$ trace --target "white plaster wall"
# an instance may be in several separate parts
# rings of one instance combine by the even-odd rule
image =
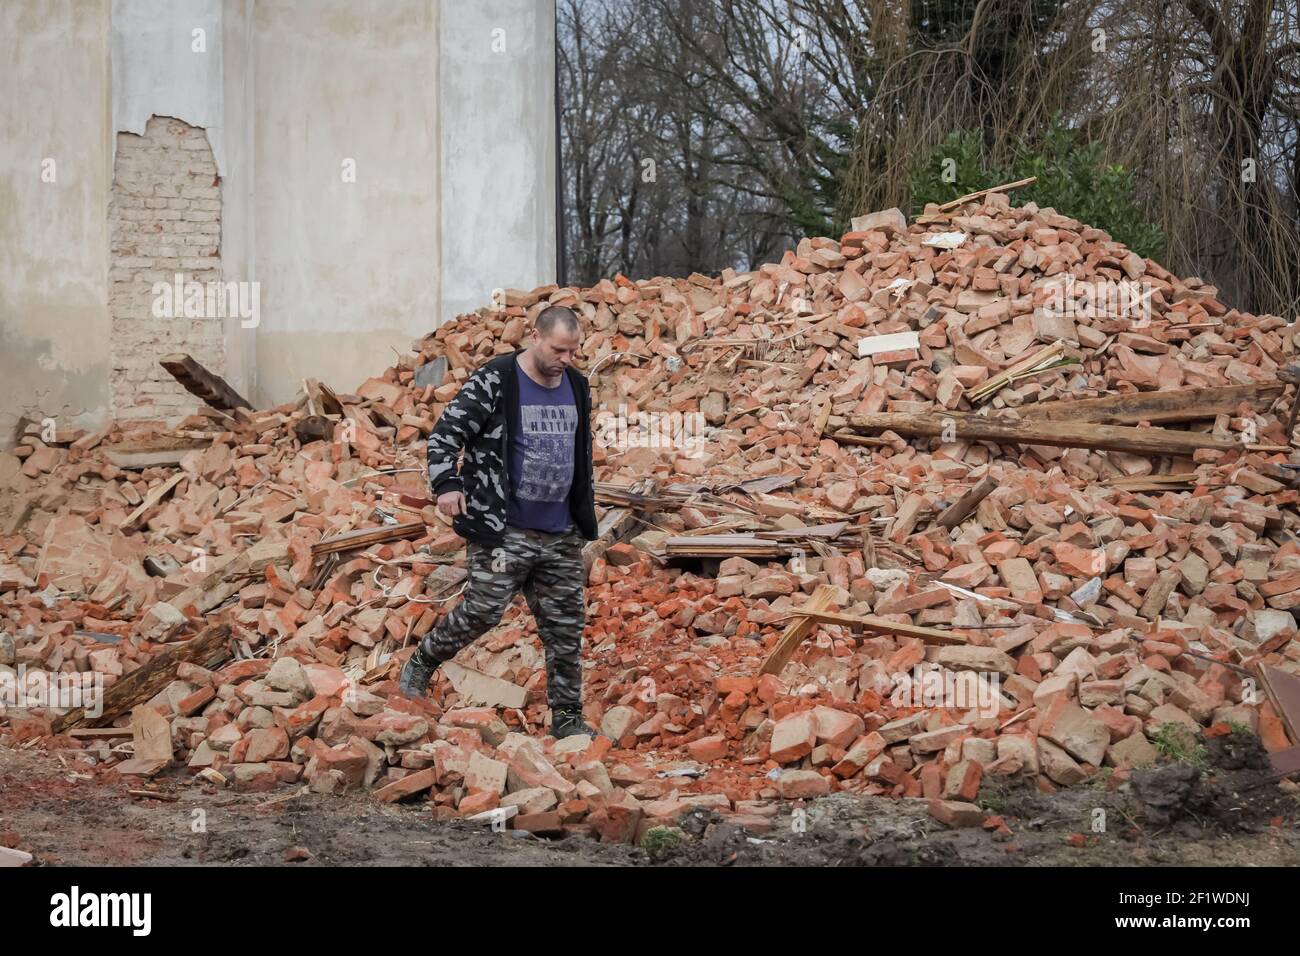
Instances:
[[[222,91],[222,0],[112,0],[113,59],[113,126],[116,131],[142,135],[151,115],[170,116],[206,130],[220,175],[226,172]]]
[[[555,281],[556,156],[554,103],[554,0],[441,0],[442,61],[439,73],[443,191],[442,220],[445,239],[442,249],[443,321],[487,304],[494,288],[531,288]]]
[[[326,0],[303,4],[262,1],[255,5],[252,36],[255,50],[254,205],[256,267],[262,293],[262,323],[258,330],[255,396],[267,404],[285,402],[298,393],[300,380],[311,375],[345,392],[391,365],[416,337],[433,328],[439,294],[439,176],[437,156],[437,68],[439,52],[435,3],[430,0],[390,0],[384,3]],[[355,182],[344,181],[345,160],[355,163]]]
[[[109,403],[108,221],[107,212],[111,163],[108,0],[5,0],[0,3],[0,196],[0,448],[12,445],[19,414],[30,405],[72,426],[92,427],[106,419]],[[42,182],[42,162],[54,160],[55,182]]]

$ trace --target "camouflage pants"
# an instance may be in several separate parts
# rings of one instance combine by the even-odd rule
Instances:
[[[581,553],[585,540],[575,526],[561,535],[507,526],[503,542],[494,546],[471,541],[467,545],[467,577],[462,599],[420,643],[424,656],[442,662],[495,626],[515,596],[521,591],[536,621],[545,652],[549,707],[581,707],[581,649],[586,616],[585,579]]]

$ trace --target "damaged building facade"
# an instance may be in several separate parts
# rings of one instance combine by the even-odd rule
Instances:
[[[0,441],[10,446],[22,421],[53,418],[62,427],[98,428],[110,419],[176,421],[200,405],[157,362],[163,354],[187,352],[261,407],[293,398],[303,378],[352,383],[371,375],[440,321],[487,302],[496,286],[532,287],[555,278],[554,10],[534,0],[392,0],[378,5],[329,0],[302,4],[257,0],[12,0],[0,7],[0,86],[10,92],[0,109],[8,144],[0,162]]]

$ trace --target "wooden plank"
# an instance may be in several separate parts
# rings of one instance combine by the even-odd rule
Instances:
[[[77,708],[51,721],[55,734],[83,726],[97,727],[109,723],[155,695],[174,679],[178,665],[183,662],[190,662],[211,669],[229,657],[227,643],[230,633],[230,625],[224,621],[209,626],[185,643],[167,647],[138,669],[124,676],[104,691],[101,712],[98,716],[88,716],[83,708]]]
[[[1207,433],[1186,432],[1164,429],[1068,422],[998,419],[949,413],[945,414],[929,413],[917,414],[879,413],[852,416],[851,428],[869,432],[893,431],[902,436],[946,437],[953,441],[983,441],[1010,444],[1089,448],[1155,456],[1190,456],[1199,449],[1226,451],[1242,449],[1241,443],[1230,439],[1221,439]]]
[[[1101,482],[1102,486],[1116,488],[1136,494],[1153,492],[1184,491],[1190,490],[1197,486],[1195,476],[1185,477],[1183,481],[1170,481],[1148,480],[1138,477],[1119,479],[1112,479]],[[1213,487],[1222,486],[1222,482],[1208,486]]]
[[[710,535],[698,534],[668,538],[664,541],[663,548],[666,554],[677,557],[755,556],[780,558],[787,550],[778,542],[759,538],[746,534],[720,534]]]
[[[311,552],[314,556],[352,550],[390,541],[419,536],[425,532],[427,525],[421,520],[377,528],[360,529],[312,544]]]
[[[128,530],[134,528],[147,512],[155,506],[173,489],[183,480],[188,477],[187,473],[180,472],[171,478],[148,491],[140,505],[128,516],[120,527]]]
[[[997,487],[997,483],[991,476],[986,476],[940,514],[936,522],[940,526],[950,530],[954,528],[967,518],[978,506],[981,501]]]
[[[801,608],[802,613],[795,617],[787,626],[761,667],[759,673],[779,675],[804,639],[815,628],[815,622],[809,613],[824,611],[832,602],[836,590],[832,586],[824,584],[819,586]]]
[[[919,638],[928,644],[943,645],[964,645],[968,643],[967,639],[949,631],[890,621],[886,619],[872,616],[857,616],[820,610],[806,611],[801,609],[791,612],[791,619],[805,618],[815,623],[827,623],[844,625],[852,628],[880,634],[891,634]]]
[[[1022,418],[1037,420],[1072,421],[1118,424],[1135,424],[1141,421],[1171,423],[1215,418],[1220,414],[1233,414],[1242,402],[1254,405],[1276,397],[1285,387],[1280,383],[1148,392],[1069,401],[1054,401],[1022,406],[1017,410]]]
[[[253,408],[252,404],[245,399],[224,380],[204,367],[191,356],[184,353],[175,353],[163,357],[159,363],[188,391],[215,408],[222,409]]]

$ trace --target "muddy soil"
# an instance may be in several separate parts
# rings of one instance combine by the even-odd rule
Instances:
[[[1029,782],[985,786],[979,803],[1005,820],[1010,835],[979,829],[950,830],[929,816],[924,801],[833,795],[804,806],[783,805],[765,832],[746,831],[710,812],[699,811],[681,822],[680,833],[660,834],[650,848],[603,844],[587,838],[549,840],[457,822],[437,824],[423,805],[381,805],[362,794],[342,798],[292,792],[242,795],[208,790],[180,777],[155,782],[174,802],[131,797],[125,785],[74,773],[65,755],[0,749],[0,844],[33,852],[39,865],[184,866],[518,865],[669,866],[680,865],[947,866],[1300,865],[1300,798],[1272,783],[1252,787],[1268,770],[1254,738],[1210,740],[1205,768],[1173,763],[1141,774],[1116,789],[1102,778],[1049,796]],[[309,857],[290,863],[294,848],[306,848]]]

